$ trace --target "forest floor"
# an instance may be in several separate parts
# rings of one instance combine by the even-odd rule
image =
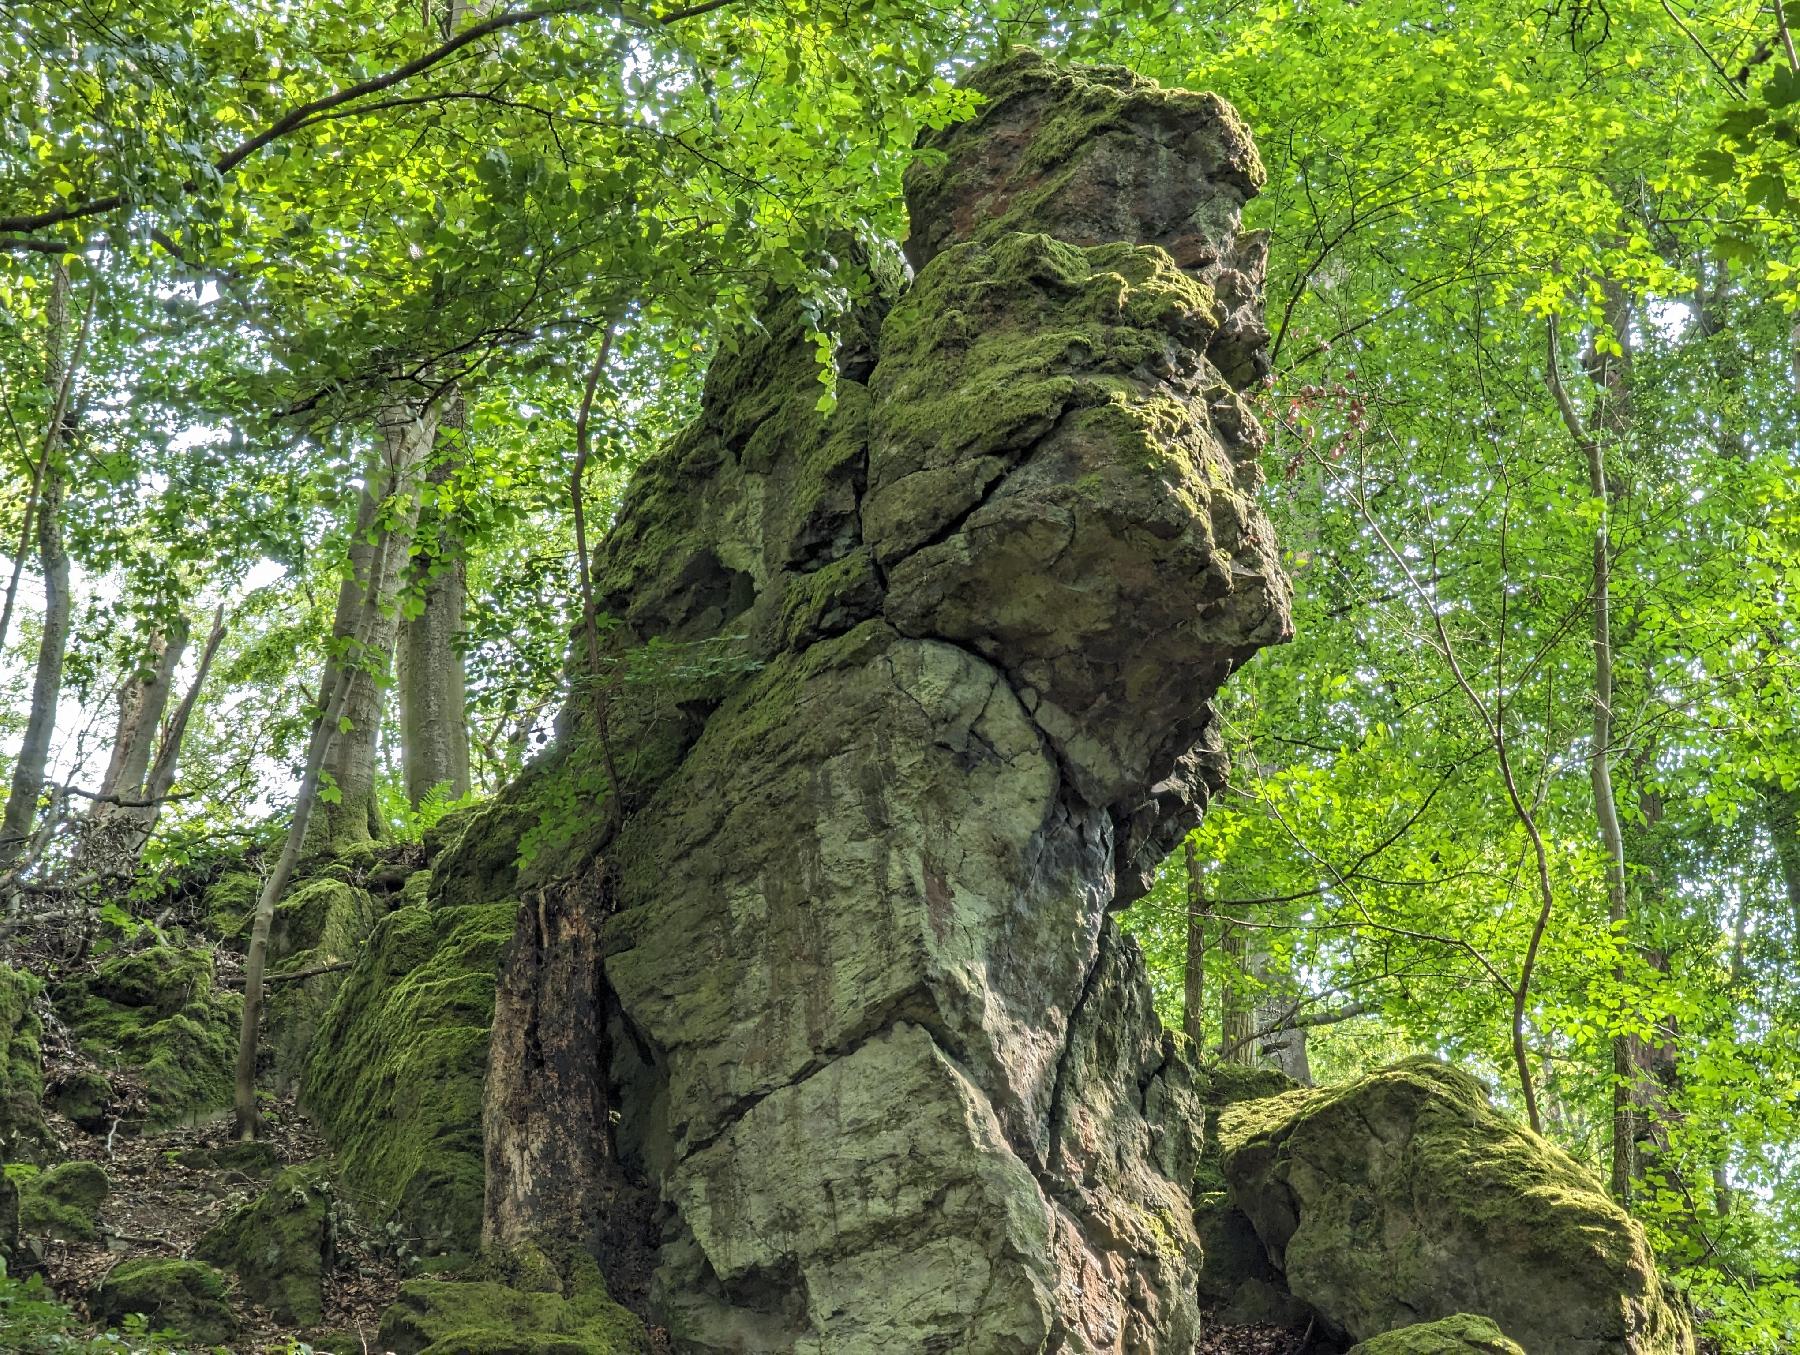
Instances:
[[[41,1273],[63,1301],[83,1311],[105,1273],[121,1262],[148,1257],[187,1258],[201,1237],[235,1208],[256,1198],[267,1187],[267,1175],[193,1163],[195,1155],[230,1143],[229,1120],[139,1134],[129,1131],[131,1111],[143,1104],[143,1087],[133,1084],[132,1072],[106,1069],[121,1114],[104,1129],[92,1133],[49,1111],[45,1119],[62,1146],[57,1160],[92,1160],[106,1171],[111,1189],[98,1210],[98,1242],[42,1241]],[[353,1333],[372,1351],[382,1311],[393,1301],[403,1278],[396,1259],[377,1237],[353,1223],[354,1210],[336,1211],[335,1262],[324,1279],[324,1318],[315,1329]],[[290,1099],[264,1106],[265,1140],[273,1149],[279,1170],[328,1157],[327,1147]],[[241,1354],[286,1350],[296,1330],[247,1300],[234,1286],[230,1296],[241,1326],[232,1348]],[[50,1083],[82,1067],[81,1057],[52,1037],[46,1040],[46,1078]]]
[[[1283,1327],[1270,1325],[1207,1326],[1195,1349],[1195,1355],[1335,1355],[1342,1347],[1321,1339],[1311,1332],[1300,1333]]]

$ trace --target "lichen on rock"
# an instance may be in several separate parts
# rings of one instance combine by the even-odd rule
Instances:
[[[1597,1181],[1563,1152],[1495,1111],[1475,1079],[1429,1059],[1413,1059],[1343,1086],[1238,1103],[1221,1114],[1222,1163],[1234,1203],[1249,1217],[1290,1290],[1355,1340],[1413,1324],[1465,1313],[1485,1314],[1534,1355],[1686,1355],[1694,1349],[1691,1328],[1679,1303],[1663,1284],[1641,1227],[1606,1197]]]

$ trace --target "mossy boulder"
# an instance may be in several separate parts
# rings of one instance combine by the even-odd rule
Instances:
[[[175,1160],[179,1165],[195,1170],[206,1170],[236,1173],[251,1179],[259,1179],[272,1175],[280,1169],[274,1146],[264,1141],[247,1142],[230,1142],[219,1146],[190,1149],[179,1152]]]
[[[334,1201],[325,1170],[315,1163],[282,1171],[260,1197],[236,1210],[199,1240],[193,1255],[236,1273],[245,1296],[284,1322],[311,1325],[323,1319],[323,1282],[333,1263],[335,1247]]]
[[[0,964],[0,1160],[12,1162],[41,1162],[53,1147],[40,1107],[42,1088],[41,1022],[36,1009],[43,985],[34,976]]]
[[[250,871],[225,871],[205,887],[201,902],[201,912],[209,929],[222,938],[247,938],[249,920],[259,898],[263,882],[260,876]]]
[[[20,1188],[19,1221],[22,1232],[66,1241],[87,1242],[98,1239],[98,1210],[110,1190],[110,1182],[104,1170],[92,1161],[75,1161],[59,1165],[26,1180]]]
[[[408,1282],[381,1319],[378,1341],[380,1348],[396,1355],[636,1355],[649,1349],[646,1333],[638,1319],[610,1299],[597,1269],[589,1261],[561,1292],[524,1290],[493,1281],[453,1281],[422,1279]]]
[[[92,1070],[76,1070],[59,1078],[50,1085],[45,1094],[45,1104],[86,1132],[93,1133],[104,1132],[110,1123],[113,1091],[109,1080]]]
[[[1477,1080],[1429,1059],[1413,1059],[1343,1086],[1239,1103],[1221,1113],[1222,1164],[1234,1204],[1249,1218],[1290,1291],[1355,1340],[1366,1340],[1405,1325],[1474,1312],[1486,1314],[1533,1355],[1690,1355],[1694,1342],[1688,1319],[1658,1273],[1643,1229],[1607,1198],[1597,1181],[1563,1152],[1492,1108]]]
[[[226,1297],[226,1280],[217,1270],[196,1260],[148,1259],[120,1263],[102,1279],[91,1306],[97,1319],[117,1326],[133,1313],[145,1315],[154,1329],[172,1329],[195,1341],[208,1344],[226,1342],[236,1333],[237,1323]]]
[[[1385,1333],[1355,1346],[1348,1355],[1526,1355],[1522,1348],[1507,1337],[1489,1318],[1459,1313],[1435,1322],[1413,1325]]]
[[[318,1033],[303,1087],[304,1103],[335,1146],[343,1182],[402,1227],[419,1257],[444,1261],[472,1255],[478,1245],[483,1202],[482,1090],[500,950],[513,934],[516,905],[504,903],[446,908],[403,907],[385,917],[350,970]]]
[[[95,971],[58,987],[56,1006],[89,1055],[104,1066],[127,1065],[140,1069],[148,1100],[148,1128],[198,1122],[230,1105],[242,996],[216,987],[212,952],[204,948],[160,945],[106,959]]]

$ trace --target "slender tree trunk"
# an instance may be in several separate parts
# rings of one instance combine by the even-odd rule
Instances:
[[[293,813],[282,851],[258,898],[244,972],[244,996],[238,1052],[234,1072],[234,1129],[240,1140],[254,1139],[260,1126],[255,1081],[269,932],[275,907],[285,891],[301,852],[319,795],[326,754],[345,711],[347,698],[358,670],[351,664],[328,669],[329,688],[322,688],[323,707],[312,732]],[[381,578],[392,542],[384,539],[367,562],[371,584],[369,600],[373,604],[373,582]],[[348,636],[354,646],[366,642],[366,634]],[[372,605],[364,609],[365,618],[373,617],[377,609]]]
[[[180,754],[195,703],[205,683],[218,648],[225,634],[224,607],[221,603],[215,611],[211,630],[201,651],[194,679],[174,711],[161,728],[155,759],[148,771],[144,786],[143,804],[126,809],[137,826],[132,848],[133,856],[140,855],[160,816],[161,807],[172,791],[177,773]]]
[[[13,770],[4,814],[0,816],[0,872],[12,864],[27,847],[43,787],[56,720],[70,620],[70,566],[62,538],[60,517],[64,480],[59,448],[79,344],[74,355],[66,355],[69,323],[69,278],[66,268],[57,265],[49,308],[49,389],[54,392],[37,491],[37,546],[45,597],[45,611],[26,726]]]
[[[313,818],[307,854],[327,854],[374,839],[380,830],[374,793],[379,731],[398,625],[398,593],[418,510],[421,472],[435,435],[436,409],[391,408],[382,415],[379,467],[370,473],[359,499],[355,531],[349,551],[350,573],[341,585],[333,631],[334,642],[349,653],[329,663],[320,690],[332,690],[343,672],[349,679],[341,714],[348,727],[331,729],[320,784],[327,778],[335,793]]]
[[[188,626],[183,618],[167,636],[154,636],[149,649],[149,664],[127,676],[118,693],[119,711],[109,762],[97,792],[104,797],[140,798],[175,672],[185,654],[188,641]],[[95,816],[110,808],[104,799],[96,802]]]
[[[1590,696],[1593,709],[1588,762],[1599,836],[1604,854],[1609,919],[1617,929],[1629,921],[1624,849],[1612,779],[1613,705],[1613,649],[1611,629],[1611,563],[1608,524],[1612,502],[1601,441],[1582,420],[1562,382],[1560,346],[1554,318],[1549,325],[1548,378],[1569,433],[1585,457],[1589,494],[1602,506],[1593,534],[1591,580],[1593,670]],[[1612,1193],[1621,1202],[1628,1200],[1634,1172],[1634,1124],[1631,1105],[1632,1049],[1626,1036],[1613,1039],[1613,1141],[1610,1178]],[[1603,391],[1617,389],[1609,368],[1603,367],[1592,375]]]
[[[1228,1062],[1250,1065],[1255,1063],[1255,1008],[1246,990],[1248,976],[1245,928],[1227,920],[1222,920],[1218,950],[1225,959],[1220,995],[1221,1057]]]
[[[416,809],[434,786],[445,785],[451,798],[466,796],[470,787],[470,756],[463,657],[457,641],[463,626],[466,591],[466,562],[452,512],[436,507],[426,513],[419,537],[421,548],[412,558],[405,590],[419,610],[402,623],[395,660],[400,709],[402,771],[409,803]],[[460,392],[450,397],[439,425],[440,452],[426,479],[430,488],[446,483],[462,460],[460,440],[467,435]]]
[[[176,670],[188,644],[188,626],[182,618],[168,637],[158,636],[152,640],[149,666],[128,676],[118,689],[119,714],[109,761],[81,841],[77,873],[96,869],[106,874],[129,874],[137,859],[140,842],[135,827],[145,811],[146,780],[161,721]],[[108,830],[108,824],[134,825],[122,833]]]
[[[1204,1050],[1206,937],[1205,932],[1206,906],[1195,845],[1190,834],[1185,843],[1186,887],[1186,933],[1183,1018],[1184,1031],[1196,1051]]]

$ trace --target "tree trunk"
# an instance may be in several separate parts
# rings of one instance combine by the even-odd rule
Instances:
[[[408,801],[416,810],[434,786],[445,786],[451,799],[467,796],[470,786],[470,756],[463,657],[457,641],[463,626],[467,568],[453,513],[433,508],[419,535],[421,549],[412,557],[405,589],[419,609],[401,625],[396,663],[400,710],[402,771]],[[460,394],[451,397],[439,426],[441,451],[426,480],[433,487],[447,481],[461,462],[460,439],[466,435]]]
[[[378,467],[372,470],[359,497],[356,527],[349,549],[350,574],[342,581],[333,628],[334,644],[343,654],[327,663],[320,691],[334,690],[342,673],[349,676],[340,718],[348,727],[331,729],[320,782],[333,788],[332,797],[311,820],[312,835],[305,848],[308,854],[328,854],[371,841],[381,829],[374,794],[378,736],[398,625],[397,596],[418,511],[421,471],[435,436],[437,411],[393,408],[383,412]]]
[[[49,307],[49,351],[48,388],[54,393],[36,497],[38,559],[44,582],[45,609],[26,726],[12,774],[4,815],[0,817],[0,873],[13,864],[27,848],[43,787],[56,720],[70,620],[70,567],[63,541],[60,517],[65,478],[59,448],[77,353],[65,357],[69,322],[69,278],[66,268],[57,265]]]
[[[1204,1049],[1205,1010],[1204,1006],[1206,939],[1204,926],[1206,909],[1195,845],[1190,834],[1185,843],[1186,885],[1186,937],[1184,978],[1183,1030],[1197,1052]]]
[[[188,644],[188,624],[182,618],[167,637],[159,635],[152,639],[148,664],[130,674],[121,685],[118,694],[119,714],[109,761],[87,821],[78,854],[79,873],[94,871],[113,876],[128,876],[135,865],[141,840],[135,827],[146,807],[146,778],[173,678]]]
[[[1591,590],[1593,664],[1590,697],[1593,709],[1588,761],[1598,832],[1604,852],[1609,921],[1618,929],[1629,920],[1623,841],[1612,779],[1613,703],[1613,648],[1611,630],[1611,565],[1608,521],[1613,503],[1599,432],[1590,430],[1568,395],[1561,378],[1561,352],[1554,320],[1550,321],[1547,376],[1569,433],[1585,458],[1589,495],[1602,505],[1592,541]],[[1613,1142],[1609,1183],[1616,1200],[1627,1202],[1635,1172],[1633,1146],[1635,1139],[1631,1102],[1632,1050],[1626,1036],[1615,1036],[1612,1043],[1613,1081]],[[1615,432],[1625,417],[1624,368],[1611,357],[1591,356],[1588,373],[1601,392],[1599,427]],[[1615,289],[1608,288],[1608,317],[1624,316],[1614,303]],[[1623,343],[1628,335],[1628,322],[1613,323],[1614,336]]]
[[[1247,1065],[1255,1064],[1255,1006],[1247,992],[1246,939],[1244,927],[1227,920],[1221,922],[1219,950],[1226,960],[1220,992],[1221,1056],[1224,1061]]]
[[[591,1212],[595,1202],[607,1200],[618,1177],[612,1149],[606,1072],[606,1019],[598,922],[604,911],[604,887],[597,867],[587,880],[546,888],[521,904],[514,938],[501,965],[484,1088],[483,1132],[487,1162],[483,1246],[509,1251],[535,1239],[570,1238],[593,1250],[604,1211]]]
[[[188,644],[188,627],[184,618],[177,623],[168,636],[153,636],[148,655],[150,662],[131,673],[121,685],[118,696],[119,713],[109,762],[97,792],[103,797],[140,798],[173,678]],[[104,799],[96,802],[96,818],[110,808]]]
[[[173,713],[163,725],[158,741],[156,757],[149,770],[144,785],[143,804],[124,809],[137,824],[132,849],[134,859],[140,855],[160,816],[161,807],[172,791],[176,778],[180,754],[193,708],[205,683],[218,648],[225,634],[224,607],[221,603],[215,611],[211,630],[201,652],[194,679]]]

